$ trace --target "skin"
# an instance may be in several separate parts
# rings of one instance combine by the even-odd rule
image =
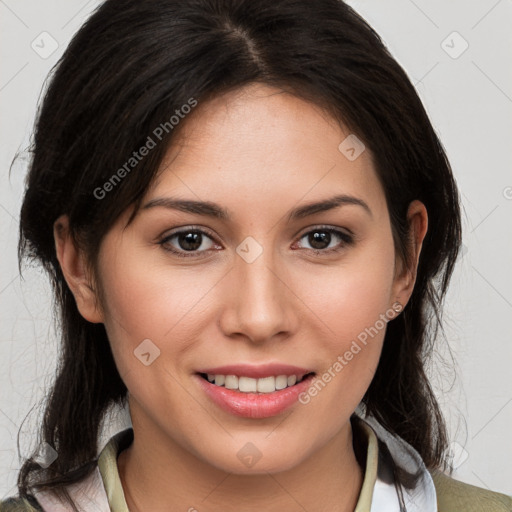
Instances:
[[[412,201],[408,214],[413,240],[413,266],[407,269],[396,257],[385,197],[368,149],[351,162],[337,148],[349,133],[316,106],[267,86],[254,84],[198,106],[186,120],[143,204],[156,198],[174,197],[214,202],[229,210],[230,221],[159,207],[142,209],[127,228],[128,210],[110,230],[101,245],[96,276],[92,276],[84,256],[70,238],[66,216],[56,222],[55,235],[58,258],[81,313],[90,322],[104,322],[119,371],[128,388],[130,410],[135,436],[133,444],[119,455],[119,470],[130,511],[163,510],[234,511],[354,511],[364,478],[353,451],[350,418],[370,384],[378,363],[385,332],[383,328],[306,406],[298,402],[278,416],[262,419],[238,418],[218,408],[201,390],[194,375],[199,368],[224,364],[282,362],[304,367],[321,374],[349,349],[352,341],[398,301],[406,305],[413,289],[418,258],[427,228],[427,214],[423,203]],[[364,200],[372,214],[359,205],[346,205],[289,222],[286,215],[297,206],[343,193]],[[167,246],[186,253],[176,236],[164,246],[158,243],[174,229],[200,226],[213,236],[205,235],[197,256],[181,258],[165,250]],[[335,234],[323,246],[340,247],[339,252],[315,253],[308,233],[322,225],[353,232],[355,243],[347,244]],[[152,364],[145,367],[133,353],[143,339],[149,339],[162,351]],[[247,236],[252,236],[264,251],[249,264],[235,250]],[[252,468],[243,466],[236,454],[247,442],[253,443],[263,456]]]

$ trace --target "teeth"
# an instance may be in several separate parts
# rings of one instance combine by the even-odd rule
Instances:
[[[302,380],[303,376],[299,377],[295,375],[286,376],[286,375],[271,376],[257,379],[244,376],[207,374],[208,381],[218,386],[223,386],[228,389],[249,393],[271,393],[277,390],[281,390],[294,385]]]
[[[239,381],[238,377],[233,375],[226,375],[225,378],[225,386],[227,389],[231,389],[235,390],[238,389]]]
[[[239,391],[244,392],[256,392],[257,390],[257,379],[241,376],[243,377],[239,377],[238,381],[238,385]]]
[[[275,391],[275,383],[276,379],[273,375],[269,377],[257,379],[257,391],[263,393],[269,393]]]
[[[275,387],[275,389],[278,390],[283,389],[287,387],[287,376],[285,375],[281,375],[276,378]]]

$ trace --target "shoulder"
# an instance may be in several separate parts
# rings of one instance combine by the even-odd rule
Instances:
[[[5,500],[0,501],[0,512],[43,512],[42,508],[34,497],[30,496],[28,500],[24,498],[16,497],[12,497]]]
[[[431,474],[436,489],[438,508],[439,512],[512,512],[512,497],[458,481],[443,473],[438,471],[432,471]]]

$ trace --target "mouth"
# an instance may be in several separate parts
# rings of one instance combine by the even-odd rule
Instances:
[[[218,374],[203,373],[199,372],[198,375],[209,383],[219,387],[242,393],[265,394],[274,393],[297,385],[306,379],[315,375],[315,372],[286,375],[286,374],[270,376],[259,378],[254,378],[242,375]]]
[[[252,419],[260,419],[273,417],[296,405],[302,393],[306,392],[316,374],[312,372],[294,367],[290,367],[286,370],[281,366],[275,375],[270,374],[269,369],[245,369],[235,374],[235,369],[230,367],[231,373],[219,373],[223,370],[227,371],[227,367],[215,369],[215,374],[208,371],[195,372],[196,382],[212,403],[231,415]],[[251,372],[253,376],[243,375]]]

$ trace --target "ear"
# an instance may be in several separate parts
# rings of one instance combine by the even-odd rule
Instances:
[[[63,215],[56,220],[53,227],[54,236],[57,258],[61,267],[64,276],[69,287],[75,298],[78,310],[83,317],[90,322],[95,323],[99,323],[103,322],[103,315],[99,306],[99,300],[88,271],[84,254],[75,244],[69,230],[69,220],[67,216]]]
[[[407,218],[409,227],[409,245],[408,249],[410,253],[410,266],[405,265],[405,262],[399,262],[393,286],[393,295],[392,299],[401,303],[403,308],[407,304],[413,291],[416,280],[418,264],[424,238],[427,232],[428,226],[428,216],[427,211],[423,203],[418,200],[415,200],[410,203],[407,214]]]

